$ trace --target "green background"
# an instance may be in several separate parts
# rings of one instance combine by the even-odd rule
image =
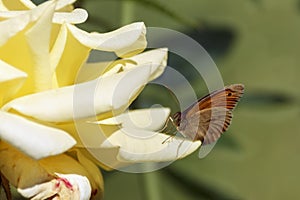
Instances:
[[[135,21],[144,21],[147,26],[168,28],[182,32],[197,40],[209,53],[217,64],[226,85],[234,83],[243,83],[245,87],[245,94],[234,113],[233,123],[208,156],[203,159],[198,158],[198,151],[186,158],[175,162],[163,169],[152,173],[144,174],[131,174],[117,171],[111,172],[103,172],[105,183],[105,200],[133,199],[157,200],[168,199],[184,200],[213,199],[262,199],[266,200],[287,199],[299,199],[300,163],[300,128],[299,124],[300,112],[299,106],[300,100],[299,84],[300,66],[300,2],[296,0],[245,0],[241,1],[233,0],[138,0],[134,1],[114,0],[79,0],[75,5],[87,9],[89,16],[88,21],[79,26],[88,31],[106,32]],[[151,105],[157,103],[165,104],[172,101],[171,97],[156,97],[159,88],[148,86],[134,105],[135,107]],[[168,62],[170,66],[180,70],[184,73],[188,73],[191,67],[171,54]],[[205,94],[206,90],[203,80],[196,77],[190,77],[191,82],[199,97]]]

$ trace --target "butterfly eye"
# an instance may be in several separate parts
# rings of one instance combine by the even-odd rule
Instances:
[[[229,91],[228,96],[232,96],[232,93],[230,92]]]

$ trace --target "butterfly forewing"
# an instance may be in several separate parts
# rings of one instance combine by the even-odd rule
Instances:
[[[224,89],[218,90],[200,99],[180,114],[180,118],[176,121],[175,125],[178,126],[178,130],[187,137],[192,140],[201,140],[204,144],[208,144],[216,141],[220,137],[223,132],[227,130],[231,122],[232,116],[232,111],[243,94],[244,88],[243,84],[235,84],[225,87]],[[177,120],[178,118],[178,112],[177,114]]]

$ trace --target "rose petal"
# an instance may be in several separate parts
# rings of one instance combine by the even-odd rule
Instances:
[[[103,143],[100,147],[105,148],[120,147],[118,158],[122,161],[133,162],[143,162],[152,161],[157,162],[166,161],[170,161],[182,158],[190,154],[200,147],[202,141],[192,141],[177,137],[169,138],[168,135],[155,132],[133,129],[124,128],[116,132],[109,137]],[[169,141],[165,141],[168,137]]]
[[[88,58],[91,49],[99,49],[105,51],[109,51],[118,52],[122,50],[126,49],[130,52],[136,51],[136,43],[139,47],[137,48],[142,51],[146,45],[146,41],[144,37],[144,31],[145,27],[143,23],[135,23],[123,27],[114,31],[102,34],[96,33],[88,33],[70,24],[63,24],[54,46],[51,52],[51,62],[52,66],[56,71],[58,83],[59,87],[67,86],[73,84],[76,80],[77,74],[80,68]]]
[[[30,187],[37,184],[51,180],[53,178],[38,162],[17,149],[11,145],[7,143],[0,139],[0,168],[1,172],[9,181],[12,185],[16,187],[23,188]]]
[[[1,0],[0,3],[1,6],[2,4],[4,9],[5,7],[5,10],[25,10],[32,9],[36,7],[35,4],[31,3],[33,2],[29,0]]]
[[[57,83],[52,83],[54,72],[51,68],[50,63],[49,47],[51,30],[51,22],[54,14],[55,8],[55,4],[51,4],[35,24],[27,31],[26,31],[25,35],[33,61],[33,72],[35,91],[42,91],[53,88],[53,85],[57,85]]]
[[[68,28],[76,39],[86,46],[92,49],[114,52],[119,56],[122,57],[136,54],[144,50],[147,44],[146,45],[145,33],[146,31],[144,23],[140,22],[136,22],[138,23],[133,23],[122,27],[114,31],[109,32],[100,34],[101,33],[88,33],[72,25],[68,24]]]
[[[157,49],[144,52],[140,54],[130,57],[131,58],[117,60],[113,62],[86,63],[80,70],[77,81],[81,82],[94,79],[101,75],[110,75],[118,72],[121,70],[130,69],[141,66],[147,64],[151,64],[151,76],[149,81],[156,78],[162,74],[167,64],[167,55],[168,51],[165,47],[160,49]]]
[[[44,19],[49,17],[49,12],[46,12],[47,9],[52,7],[55,5],[51,0],[35,8],[34,9],[16,17],[0,22],[0,58],[4,60],[11,65],[27,73],[28,77],[24,85],[18,93],[17,96],[20,96],[26,94],[31,93],[35,91],[35,85],[34,83],[35,73],[33,64],[37,61],[36,57],[29,51],[27,42],[24,35],[25,31],[24,30],[29,27],[29,23],[33,29],[37,23],[33,23],[40,18]],[[49,43],[47,49],[45,49],[49,51]],[[18,54],[18,59],[14,58]],[[50,26],[49,21],[48,28]],[[40,38],[38,37],[33,39]]]
[[[95,191],[93,191],[93,194],[97,193],[97,197],[98,195],[99,197],[103,195],[104,186],[103,182],[103,178],[98,166],[95,165],[91,160],[86,157],[77,149],[75,151],[76,153],[78,162],[88,171],[91,177],[93,177],[93,181],[95,181],[90,183],[93,187],[98,189]],[[93,185],[94,183],[95,182],[95,186]]]
[[[12,101],[5,105],[4,105],[2,109],[7,111],[13,109],[22,114],[41,120],[55,122],[59,122],[70,121],[74,118],[85,118],[114,111],[118,113],[126,109],[129,104],[130,104],[140,91],[141,88],[146,84],[150,74],[150,66],[145,66],[126,71],[107,77],[100,78],[96,80],[72,86],[60,88],[55,90],[51,90],[21,97]]]
[[[77,8],[70,12],[55,12],[52,21],[54,23],[61,24],[65,23],[78,24],[82,23],[86,21],[88,17],[88,14],[86,10],[79,8]],[[0,14],[0,18],[7,19],[19,16],[20,15],[28,13],[28,11],[1,11]]]
[[[71,12],[56,12],[54,15],[53,22],[56,23],[61,24],[66,23],[77,24],[82,23],[86,21],[88,17],[88,15],[87,11],[83,9],[78,8],[76,9],[75,9]]]
[[[163,72],[167,64],[167,60],[168,50],[167,48],[159,48],[161,49],[156,49],[144,52],[140,54],[130,57],[130,61],[131,60],[137,63],[137,65],[135,65],[129,62],[124,66],[124,69],[128,69],[136,67],[139,65],[142,65],[147,63],[151,63],[151,76],[149,81],[154,79],[161,75]]]
[[[35,8],[36,6],[32,1],[28,0],[1,0],[0,3],[5,10],[29,10]],[[57,0],[52,2],[54,2],[58,5],[56,5],[56,10],[59,10],[69,5],[73,4],[76,0]]]
[[[4,103],[11,99],[17,92],[23,84],[26,78],[27,78],[27,74],[19,70],[0,60],[0,92],[1,90],[0,99],[0,106],[3,102]]]
[[[0,138],[8,142],[35,159],[39,159],[45,157],[58,154],[63,152],[75,145],[76,141],[67,133],[63,131],[58,129],[52,128],[39,124],[33,122],[25,119],[25,118],[12,114],[6,112],[0,111]]]
[[[57,173],[55,174],[59,177],[48,182],[36,185],[32,187],[26,188],[24,189],[18,188],[18,192],[24,196],[25,197],[29,198],[34,197],[32,198],[33,200],[44,199],[49,198],[55,195],[56,195],[61,199],[85,200],[89,200],[91,196],[91,187],[87,178],[86,177],[75,174],[61,174]]]
[[[115,117],[95,122],[95,123],[105,125],[103,124],[109,125],[113,125],[120,124],[122,127],[127,128],[142,129],[146,130],[155,131],[161,129],[164,125],[170,113],[170,109],[168,108],[152,108],[148,109],[145,109],[131,110],[120,115]]]
[[[57,2],[56,6],[56,10],[59,10],[65,7],[74,3],[75,2],[77,1],[75,0],[59,0],[55,1]]]
[[[89,164],[85,165],[82,165],[81,161],[85,161],[80,159],[79,160],[78,154],[73,155],[73,151],[68,154],[72,154],[72,157],[68,155],[64,154],[57,155],[55,156],[49,157],[39,160],[39,163],[46,169],[49,174],[54,174],[58,173],[63,174],[75,174],[87,177],[92,188],[93,194],[94,196],[97,192],[98,195],[103,195],[103,181],[102,176],[99,169],[95,168],[91,169]]]

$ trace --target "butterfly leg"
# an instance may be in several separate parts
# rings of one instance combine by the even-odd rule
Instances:
[[[163,128],[160,129],[156,132],[162,132],[166,127],[167,129],[168,123],[171,117],[169,116],[163,127]]]
[[[169,140],[169,139],[174,137],[176,135],[171,135],[165,139],[162,143],[163,144]]]

